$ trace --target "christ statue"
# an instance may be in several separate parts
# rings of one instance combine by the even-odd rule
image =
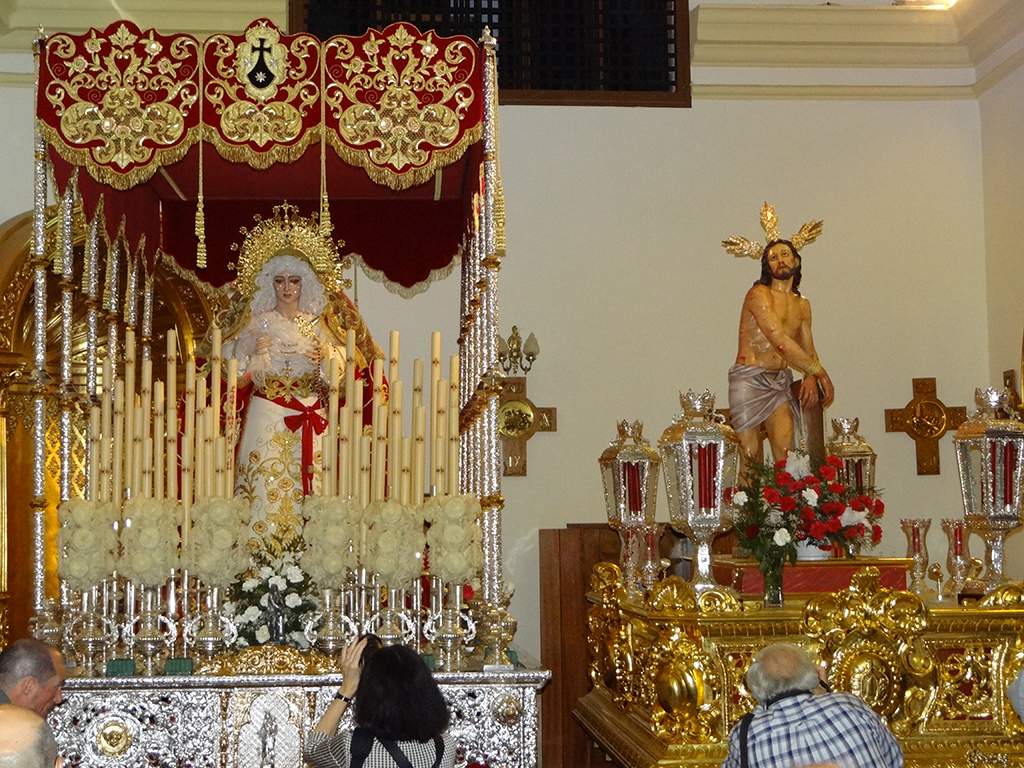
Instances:
[[[729,369],[729,399],[731,423],[739,438],[744,456],[763,461],[761,430],[763,425],[775,460],[784,459],[788,451],[795,446],[796,433],[801,423],[801,408],[830,405],[835,395],[832,381],[819,359],[813,342],[811,304],[799,291],[801,279],[801,258],[798,248],[813,241],[821,231],[821,222],[807,223],[789,240],[779,237],[774,209],[766,203],[762,209],[762,223],[769,240],[764,247],[743,238],[733,237],[722,243],[733,254],[756,257],[756,251],[760,250],[761,276],[746,293],[741,311],[738,335],[738,349],[734,365]],[[790,368],[804,373],[797,398],[792,391],[793,377]]]

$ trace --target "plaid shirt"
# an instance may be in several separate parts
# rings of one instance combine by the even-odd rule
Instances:
[[[903,768],[903,756],[900,747],[880,717],[856,696],[846,693],[834,693],[815,695],[809,693],[781,699],[767,708],[757,707],[748,732],[748,759],[750,768],[795,768],[820,763],[834,763],[843,768]],[[740,768],[739,724],[730,733],[728,755],[721,768]]]

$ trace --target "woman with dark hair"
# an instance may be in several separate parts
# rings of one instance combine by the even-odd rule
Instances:
[[[376,649],[367,636],[346,647],[341,656],[343,681],[333,700],[308,736],[304,752],[305,760],[315,768],[453,768],[455,760],[455,743],[446,732],[449,721],[449,712],[440,690],[426,665],[416,652],[406,646],[398,645]],[[339,722],[349,705],[353,706],[354,731],[337,732]]]

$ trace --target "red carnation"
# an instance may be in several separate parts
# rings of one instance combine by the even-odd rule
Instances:
[[[759,532],[759,527],[756,525],[750,525],[746,528],[745,535],[747,539],[754,539],[758,536]]]
[[[835,455],[828,455],[825,460],[826,464],[837,469],[841,469],[843,466],[843,460]]]
[[[835,480],[837,474],[835,468],[829,465],[823,465],[819,470],[819,475],[824,479],[830,482]]]
[[[866,507],[864,501],[863,497],[855,497],[851,502],[850,507],[855,511],[864,511]]]
[[[829,483],[828,488],[829,491],[835,494],[842,494],[846,491],[846,487],[841,483],[835,482],[833,483]]]
[[[797,506],[797,502],[794,498],[789,496],[786,496],[781,498],[780,505],[780,509],[784,512],[789,512],[795,510]]]
[[[805,489],[806,485],[804,481],[796,481],[791,485],[790,490],[794,493],[798,493]]]
[[[822,503],[821,507],[822,510],[826,515],[835,516],[841,515],[844,510],[844,506],[841,502],[835,501],[830,501]]]
[[[777,471],[775,474],[775,484],[784,488],[789,486],[794,482],[794,478],[787,472],[783,471]]]
[[[781,499],[781,494],[776,488],[770,487],[765,487],[762,493],[764,500],[771,504],[778,504]]]
[[[871,540],[873,545],[877,545],[881,541],[882,535],[882,531],[881,526],[877,525],[872,525],[872,529]]]
[[[813,475],[808,475],[801,480],[809,487],[813,487],[817,488],[820,484],[819,478]]]
[[[844,533],[846,539],[851,540],[858,538],[862,534],[857,531],[862,526],[858,526],[854,527],[850,527],[845,530]]]
[[[786,465],[787,461],[785,458],[777,460],[774,464],[774,468],[780,470],[784,469]]]
[[[876,498],[873,503],[874,509],[874,513],[876,517],[880,517],[883,515],[885,508],[884,502],[880,498]]]
[[[807,523],[813,522],[816,518],[815,512],[813,508],[809,506],[805,506],[801,511],[801,516],[803,520]]]
[[[827,529],[830,533],[835,533],[839,531],[842,527],[838,516],[830,518],[825,524]]]
[[[827,534],[827,528],[825,524],[819,521],[815,521],[810,525],[809,532],[811,537],[818,540],[821,540],[825,538]]]

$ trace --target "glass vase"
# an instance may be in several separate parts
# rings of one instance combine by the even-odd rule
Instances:
[[[761,569],[764,583],[763,608],[781,608],[784,604],[784,598],[782,586],[782,560],[773,560],[761,563]]]
[[[913,562],[910,574],[911,579],[909,589],[919,595],[926,589],[925,580],[927,575],[929,560],[926,538],[931,522],[929,518],[900,519],[901,527],[907,537],[908,544],[906,557],[911,558]]]

